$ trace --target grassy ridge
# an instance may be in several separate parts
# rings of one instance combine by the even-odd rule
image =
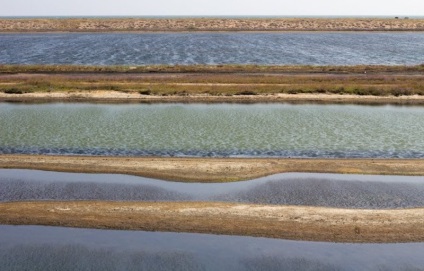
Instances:
[[[424,64],[410,66],[394,65],[366,65],[344,66],[330,66],[300,65],[240,65],[236,64],[216,65],[154,65],[132,66],[99,66],[67,65],[0,65],[0,74],[27,73],[97,73],[101,72],[108,73],[196,73],[238,73],[242,72],[257,73],[262,73],[266,72],[273,73],[339,73],[343,74],[356,73],[379,73],[386,72],[390,73],[397,72],[424,72]]]
[[[424,95],[424,65],[414,66],[268,66],[246,65],[192,66],[141,66],[137,67],[121,66],[24,66],[0,65],[0,92],[15,94],[43,92],[69,92],[114,91],[144,95],[171,96],[207,95],[220,96],[274,94],[282,93],[287,94],[309,93],[332,94],[369,95],[379,96]]]

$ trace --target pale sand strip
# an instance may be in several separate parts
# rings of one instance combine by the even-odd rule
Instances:
[[[142,95],[136,92],[128,92],[128,93],[113,91],[72,91],[68,92],[43,92],[16,94],[8,94],[0,91],[0,101],[21,102],[53,102],[57,101],[64,102],[111,102],[116,103],[139,102],[153,103],[170,102],[195,103],[219,103],[226,102],[243,103],[280,102],[306,103],[310,102],[315,103],[343,103],[366,104],[424,104],[424,96],[417,95],[397,96],[348,95],[334,94],[279,94],[247,95],[217,96],[204,94],[183,96],[175,95],[164,96],[146,95]]]

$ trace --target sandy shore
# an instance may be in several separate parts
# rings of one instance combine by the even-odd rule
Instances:
[[[424,242],[424,208],[397,210],[353,210],[317,207],[256,205],[221,203],[185,202],[164,203],[160,202],[97,202],[77,201],[75,202],[20,202],[0,203],[0,223],[15,225],[41,225],[109,229],[155,231],[207,233],[214,234],[241,235],[299,240],[341,242],[371,242],[375,243],[406,242]]]
[[[341,242],[368,242],[372,243],[409,242],[424,242],[424,208],[387,210],[342,209],[318,207],[243,204],[213,202],[129,202],[76,201],[70,202],[40,201],[38,202],[12,202],[0,203],[0,224],[21,225],[40,225],[108,229],[183,232],[253,236],[299,240]],[[23,155],[0,155],[0,168],[19,168],[49,170],[69,172],[104,173],[122,173],[176,181],[197,182],[224,182],[251,179],[281,172],[316,172],[339,173],[408,175],[424,175],[424,160],[417,159],[294,159],[176,158],[104,157]]]
[[[424,176],[424,160],[420,159],[298,159],[256,158],[187,158],[119,157],[71,156],[29,155],[0,155],[0,168],[36,169],[41,170],[68,172],[97,173],[116,173],[133,175],[168,180],[188,182],[222,182],[246,180],[279,173],[294,172],[337,173],[388,175],[409,175]]]
[[[315,93],[309,94],[279,94],[275,93],[252,95],[241,95],[219,96],[206,94],[190,95],[171,95],[167,96],[151,95],[143,95],[136,92],[128,93],[113,91],[76,91],[74,92],[44,92],[16,94],[11,94],[0,92],[0,102],[82,102],[127,103],[167,103],[171,102],[184,103],[281,103],[285,102],[298,103],[334,103],[357,104],[424,104],[424,96],[420,95],[390,96],[356,95],[328,94],[319,94]]]
[[[125,19],[114,19],[110,18],[106,19],[86,18],[60,19],[0,19],[0,32],[107,32],[120,31],[124,32],[131,31],[230,31],[424,31],[424,19],[412,19],[401,17],[399,18],[358,18],[354,19],[344,18],[324,19],[326,18],[303,18],[247,19],[197,18],[148,19],[133,19],[129,18]]]

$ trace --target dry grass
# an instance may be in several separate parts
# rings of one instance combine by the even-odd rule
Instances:
[[[97,67],[71,66],[60,66],[56,67],[48,66],[0,66],[0,92],[7,94],[46,93],[66,93],[70,95],[77,93],[93,93],[97,91],[108,91],[131,94],[133,98],[146,98],[146,96],[229,96],[299,94],[322,94],[355,95],[362,96],[369,95],[378,97],[424,95],[424,65],[399,67],[376,66],[328,67],[288,66],[223,66],[221,71],[218,66],[192,66],[188,67],[174,66],[137,67],[138,72],[131,71],[124,67],[101,67],[102,71],[96,71]],[[148,73],[149,69],[163,70],[166,72]]]
[[[32,155],[0,155],[0,168],[10,168],[33,169],[68,172],[101,173],[120,173],[169,180],[187,182],[225,182],[246,180],[279,173],[290,172],[341,173],[387,175],[411,175],[424,176],[424,160],[420,159],[302,159],[252,158],[173,158],[117,157],[68,156]]]
[[[369,18],[357,19],[341,18],[327,19],[309,18],[241,19],[198,18],[158,19],[93,19],[82,18],[66,19],[0,19],[0,32],[52,32],[56,31],[77,32],[100,32],[123,31],[231,31],[424,31],[424,19],[403,19]]]
[[[254,73],[325,73],[342,74],[359,73],[363,74],[366,70],[367,73],[387,73],[424,72],[424,65],[406,66],[397,65],[393,66],[383,65],[366,65],[344,66],[326,66],[304,65],[248,65],[236,64],[214,65],[154,65],[132,66],[92,66],[70,65],[10,65],[0,64],[0,74],[27,73],[92,73],[105,73],[109,74],[114,73],[127,73],[131,74],[144,73],[241,73],[245,72]]]
[[[316,207],[255,205],[222,203],[183,202],[162,203],[158,202],[96,202],[78,201],[76,202],[22,202],[0,203],[0,223],[16,225],[41,225],[109,229],[203,233],[256,236],[298,240],[344,242],[424,242],[424,208],[397,210],[352,210]]]

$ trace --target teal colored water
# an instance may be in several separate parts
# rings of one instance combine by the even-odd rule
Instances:
[[[109,104],[13,104],[1,103],[0,108],[0,153],[78,154],[97,155],[219,156],[282,157],[424,157],[424,107],[369,106],[351,105],[301,105],[279,104]]]

